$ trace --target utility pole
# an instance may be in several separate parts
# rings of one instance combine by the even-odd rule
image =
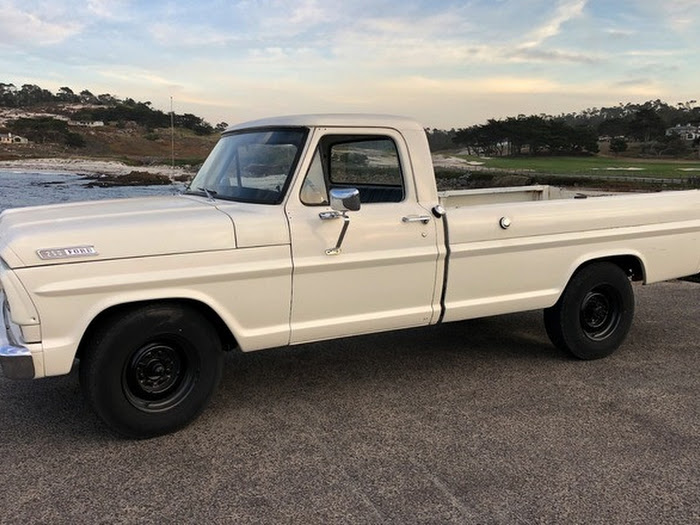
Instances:
[[[171,127],[171,167],[174,171],[174,162],[175,158],[174,153],[174,119],[173,102],[173,98],[174,97],[170,96],[170,103],[171,109],[170,107]]]

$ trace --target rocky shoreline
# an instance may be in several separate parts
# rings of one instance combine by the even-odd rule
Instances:
[[[116,186],[165,185],[189,181],[195,174],[194,170],[177,166],[175,167],[160,164],[156,165],[134,167],[118,161],[108,160],[49,158],[29,159],[0,161],[0,170],[24,173],[31,173],[42,172],[64,174],[75,174],[84,176],[89,185],[104,187]]]

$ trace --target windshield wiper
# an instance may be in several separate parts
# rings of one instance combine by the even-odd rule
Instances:
[[[219,193],[215,191],[208,189],[205,187],[201,188],[198,188],[199,190],[204,192],[210,200],[214,200],[214,197]]]
[[[212,201],[214,201],[216,196],[219,193],[214,190],[209,189],[205,187],[196,187],[198,188],[194,188],[195,191],[200,193],[204,193],[207,198]],[[189,187],[184,191],[187,193],[193,193],[192,189],[193,188]]]

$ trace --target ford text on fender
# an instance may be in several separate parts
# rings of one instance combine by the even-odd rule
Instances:
[[[229,127],[183,196],[80,203],[9,210],[0,215],[0,296],[3,324],[0,334],[0,362],[7,378],[36,378],[66,374],[78,358],[81,385],[95,412],[116,432],[136,438],[168,433],[192,421],[202,411],[220,379],[224,349],[253,350],[542,308],[545,328],[553,344],[583,360],[608,356],[621,345],[632,323],[634,304],[631,281],[651,283],[700,272],[700,191],[690,191],[574,199],[546,186],[501,189],[437,192],[425,133],[420,125],[408,119],[382,116],[314,115],[270,119]]]

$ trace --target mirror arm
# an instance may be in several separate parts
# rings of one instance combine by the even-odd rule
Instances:
[[[335,247],[325,250],[326,255],[338,255],[341,251],[341,246],[347,230],[349,225],[350,219],[344,211],[341,215],[343,219],[343,225],[338,239]]]
[[[325,250],[325,254],[331,256],[340,254],[341,250],[341,246],[347,231],[350,220],[346,213],[349,211],[358,211],[361,205],[359,189],[353,188],[333,188],[329,191],[330,203],[332,210],[331,212],[320,212],[319,217],[323,220],[329,220],[342,217],[343,221],[343,225],[335,247]]]

